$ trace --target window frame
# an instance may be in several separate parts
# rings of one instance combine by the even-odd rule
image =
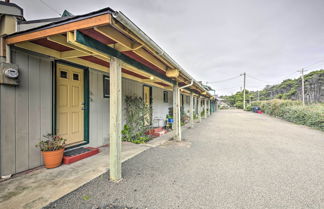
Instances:
[[[190,96],[186,95],[185,95],[187,97],[185,98],[186,104],[190,104]]]
[[[110,77],[107,75],[103,75],[103,98],[110,98]],[[108,83],[108,86],[105,84]],[[107,92],[108,90],[108,94]]]
[[[167,91],[163,91],[163,101],[164,103],[168,103],[169,101],[169,97],[168,99],[169,95],[169,92]]]

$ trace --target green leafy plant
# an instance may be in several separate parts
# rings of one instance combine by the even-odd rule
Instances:
[[[280,118],[294,123],[308,126],[324,131],[324,104],[315,104],[303,106],[300,101],[284,100],[274,99],[276,100],[270,100],[257,102],[253,102],[251,106],[256,106],[260,107],[263,112],[272,116]]]
[[[184,125],[189,122],[190,118],[185,112],[184,109],[184,107],[181,107],[180,109],[181,123],[182,124]]]
[[[59,136],[50,134],[49,134],[42,136],[47,139],[45,140],[41,140],[38,144],[34,145],[40,149],[40,151],[44,152],[49,151],[53,151],[63,149],[65,148],[65,145],[66,139],[63,138]]]
[[[123,141],[126,141],[136,143],[144,143],[151,139],[150,138],[150,137],[144,134],[148,131],[150,127],[151,109],[150,105],[145,104],[144,100],[140,97],[134,96],[126,96],[125,100],[126,108],[125,106],[126,118],[126,125],[125,123],[124,128],[122,131],[122,135]]]

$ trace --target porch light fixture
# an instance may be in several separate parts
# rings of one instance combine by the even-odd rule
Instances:
[[[150,80],[154,80],[154,77],[152,76],[150,76]]]

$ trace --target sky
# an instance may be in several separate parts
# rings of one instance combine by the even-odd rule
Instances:
[[[66,9],[75,15],[90,12],[106,7],[110,7],[115,10],[121,11],[135,23],[197,80],[202,81],[213,87],[218,95],[228,95],[240,90],[243,85],[243,77],[239,75],[246,71],[247,77],[246,88],[250,90],[260,90],[266,85],[279,84],[283,79],[296,78],[300,75],[297,71],[304,67],[308,72],[324,68],[324,0],[198,0],[79,0],[10,0],[24,8],[24,15],[27,20],[56,17]]]

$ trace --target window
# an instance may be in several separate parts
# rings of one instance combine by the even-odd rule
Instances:
[[[168,92],[167,91],[163,91],[163,99],[164,103],[168,103]]]
[[[65,71],[60,71],[60,77],[63,78],[67,78],[67,72]]]
[[[186,96],[186,104],[190,104],[190,97],[188,96]]]
[[[184,104],[184,95],[181,94],[181,102],[180,106],[183,106]]]
[[[110,96],[110,80],[109,76],[105,75],[103,75],[103,97],[105,98],[109,98]]]
[[[73,80],[74,80],[78,81],[79,79],[79,74],[75,73],[73,73]]]

